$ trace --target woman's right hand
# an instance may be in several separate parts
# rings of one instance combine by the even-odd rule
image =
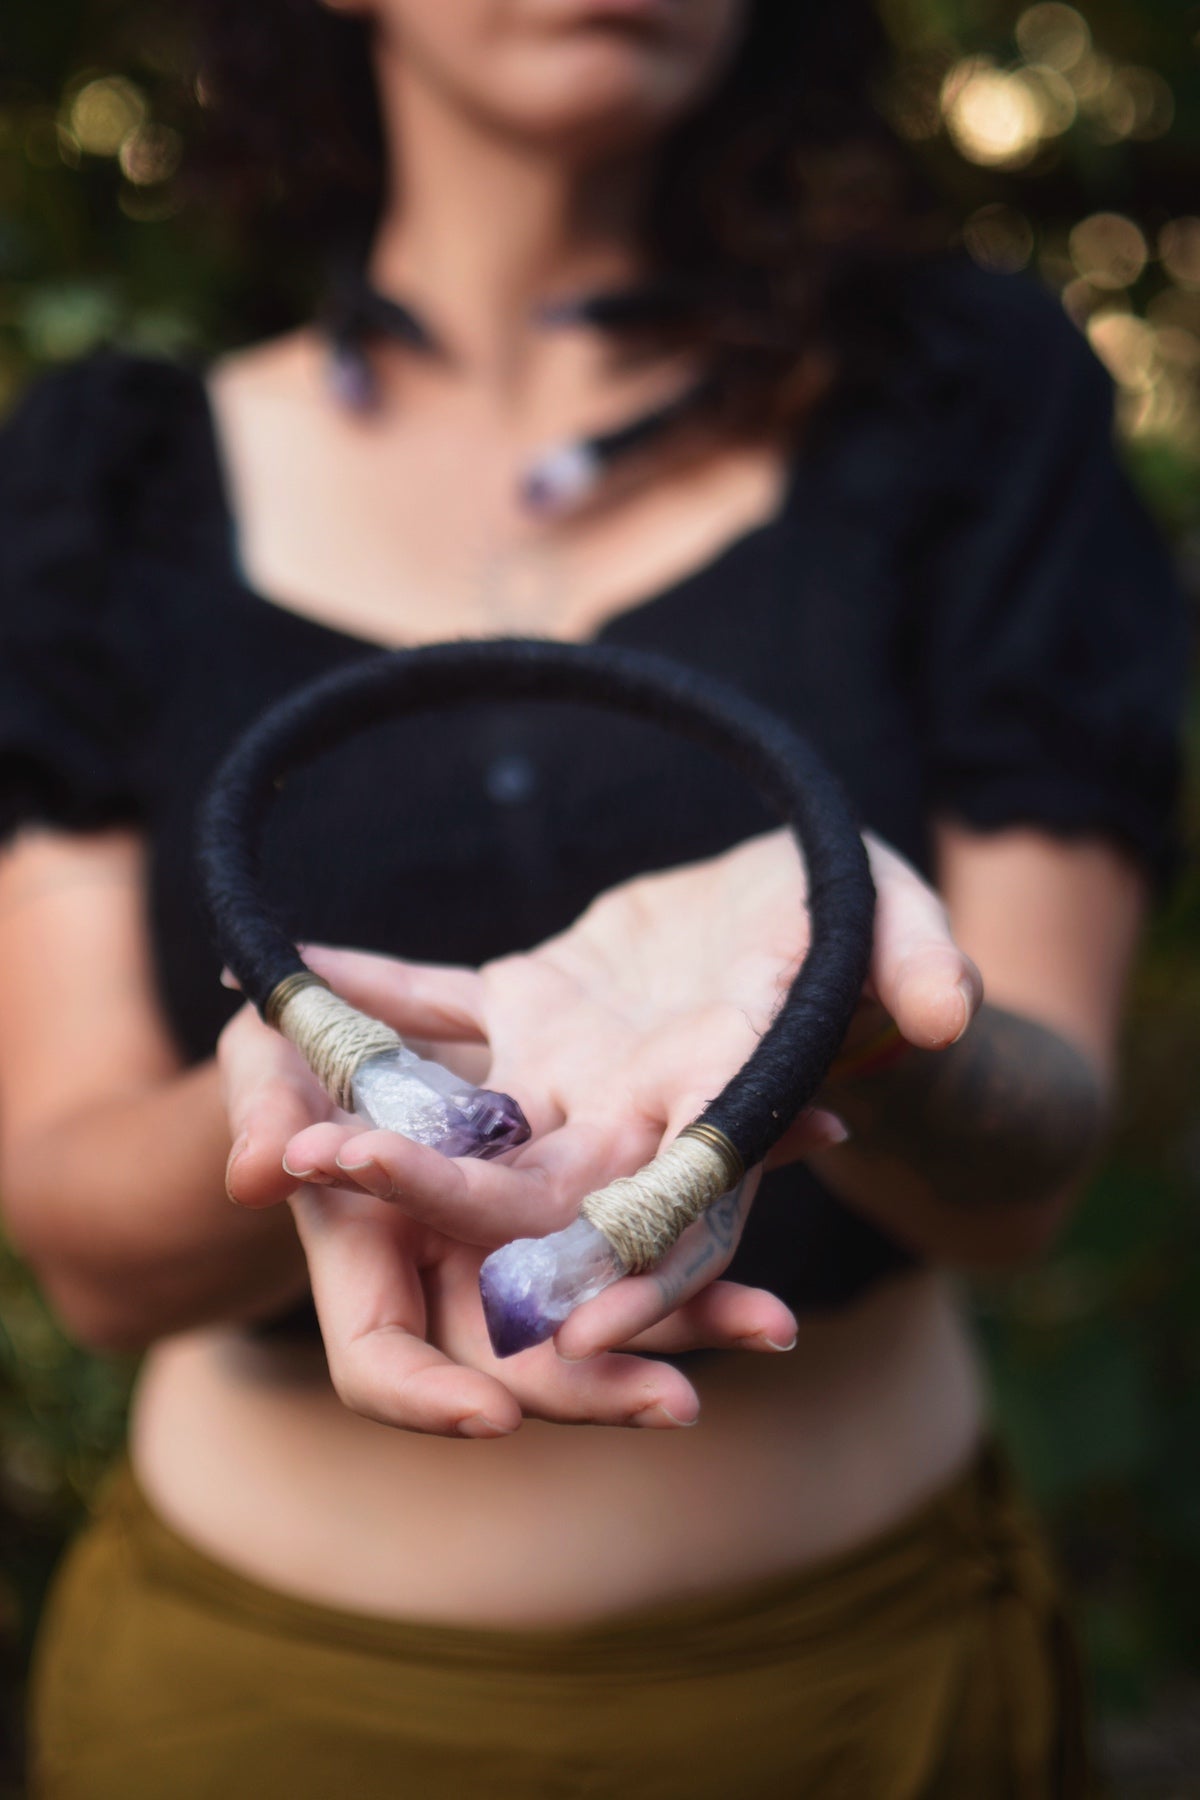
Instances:
[[[226,1176],[231,1199],[257,1209],[288,1201],[304,1248],[332,1381],[349,1409],[395,1427],[444,1435],[495,1437],[515,1430],[525,1415],[562,1422],[671,1428],[694,1423],[700,1404],[690,1381],[671,1366],[615,1351],[568,1362],[550,1342],[502,1363],[490,1350],[479,1297],[479,1270],[487,1248],[456,1241],[390,1203],[350,1189],[304,1184],[281,1163],[281,1147],[303,1127],[339,1116],[293,1048],[246,1005],[221,1034],[218,1057],[234,1141]],[[638,1350],[665,1353],[696,1348],[786,1349],[795,1337],[795,1322],[787,1307],[766,1292],[717,1281],[681,1305],[666,1319],[634,1340]],[[455,1005],[456,987],[477,982],[472,972],[394,964],[388,965],[392,1021],[409,1037],[439,1041],[442,1059],[471,1054],[464,1042],[479,1035],[469,1008]]]

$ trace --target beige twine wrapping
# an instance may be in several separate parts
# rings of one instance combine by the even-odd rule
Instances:
[[[742,1172],[733,1146],[704,1126],[686,1129],[651,1162],[633,1176],[619,1178],[585,1198],[580,1213],[607,1238],[626,1270],[632,1273],[652,1267],[666,1255],[685,1229],[736,1183]],[[337,1107],[353,1112],[352,1078],[368,1058],[403,1047],[403,1039],[390,1027],[358,1011],[315,976],[300,975],[280,984],[267,1009],[272,1023],[299,1050]]]
[[[355,1110],[350,1082],[360,1066],[371,1057],[403,1047],[403,1040],[392,1028],[357,1010],[314,977],[312,983],[296,983],[274,1011],[272,1023],[301,1052],[319,1081],[338,1107],[347,1112]]]
[[[700,1136],[691,1136],[685,1131],[635,1175],[618,1179],[584,1199],[580,1213],[608,1239],[627,1271],[634,1273],[652,1267],[664,1257],[685,1229],[738,1181],[740,1172],[731,1165],[731,1155]]]

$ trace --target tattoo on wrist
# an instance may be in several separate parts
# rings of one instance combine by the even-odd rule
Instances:
[[[913,1050],[888,1069],[876,1072],[868,1083],[829,1081],[822,1097],[852,1128],[854,1154],[902,1162],[929,1181],[939,1199],[970,1206],[1049,1200],[1080,1173],[1098,1144],[1105,1111],[1100,1080],[1085,1056],[1050,1029],[1003,1009],[985,1005],[962,1040],[939,1053]]]
[[[747,1196],[747,1177],[743,1177],[732,1190],[716,1200],[696,1223],[698,1238],[692,1254],[685,1261],[681,1258],[677,1266],[654,1272],[654,1278],[664,1303],[673,1306],[684,1292],[711,1268],[711,1279],[715,1279],[730,1259],[737,1242],[749,1202]]]

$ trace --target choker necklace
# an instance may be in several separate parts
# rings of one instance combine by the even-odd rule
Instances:
[[[677,394],[614,428],[549,445],[535,456],[519,477],[518,498],[523,509],[534,516],[555,518],[590,500],[614,467],[702,413],[715,399],[716,387],[713,377],[703,376],[685,385]],[[328,343],[327,378],[331,394],[340,405],[362,414],[380,405],[379,383],[369,355],[373,339],[388,338],[425,357],[444,357],[445,352],[434,334],[409,305],[379,293],[358,269],[341,270],[331,285],[321,321]],[[545,329],[582,326],[617,335],[663,327],[696,316],[696,302],[678,287],[663,283],[591,293],[550,301],[534,311],[534,323]]]

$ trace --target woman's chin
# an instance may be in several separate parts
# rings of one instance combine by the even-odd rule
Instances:
[[[505,110],[494,121],[508,133],[543,149],[554,149],[571,158],[613,154],[640,149],[666,133],[693,102],[690,92],[672,92],[668,83],[622,78],[613,70],[608,79],[550,86]]]
[[[600,32],[578,34],[513,58],[509,65],[494,68],[486,90],[473,92],[474,106],[508,134],[568,153],[639,147],[670,129],[680,116],[697,105],[709,86],[677,51],[633,34]]]

